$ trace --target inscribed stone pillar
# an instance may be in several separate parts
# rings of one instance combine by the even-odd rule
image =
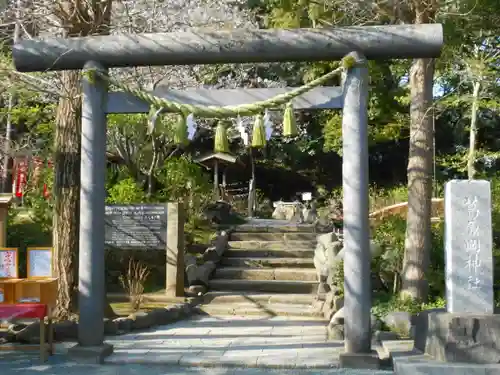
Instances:
[[[446,183],[445,190],[445,250],[446,272],[446,296],[448,313],[480,313],[493,314],[494,310],[493,293],[493,267],[492,244],[491,203],[490,182],[482,180],[453,180]]]
[[[166,263],[166,295],[179,297],[184,296],[184,209],[183,205],[177,202],[172,202],[167,204],[167,220]]]

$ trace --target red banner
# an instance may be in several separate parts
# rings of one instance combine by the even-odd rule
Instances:
[[[26,158],[21,159],[17,159],[15,162],[15,174],[14,172],[15,180],[15,195],[19,198],[23,197],[23,193],[26,186],[27,180],[28,166],[28,162]]]
[[[31,187],[37,186],[42,176],[43,169],[47,163],[47,168],[52,168],[53,164],[51,160],[44,160],[43,158],[34,156],[31,161],[27,158],[18,158],[14,161],[13,180],[13,189],[15,194],[18,198],[22,198],[26,189],[28,182],[28,176],[31,163],[32,168],[32,175],[29,182]],[[49,198],[51,194],[46,183],[43,184],[43,195],[45,198]]]

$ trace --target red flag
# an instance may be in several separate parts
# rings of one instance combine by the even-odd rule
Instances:
[[[18,159],[16,165],[16,172],[15,191],[15,195],[20,198],[23,196],[23,192],[26,185],[27,179],[27,171],[28,167],[26,159]]]

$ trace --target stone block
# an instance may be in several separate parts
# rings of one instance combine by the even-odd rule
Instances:
[[[327,328],[328,339],[331,340],[344,340],[344,325],[342,324],[329,324]]]
[[[78,363],[89,364],[102,364],[105,358],[113,353],[113,346],[104,342],[102,345],[96,346],[82,346],[78,344],[68,349],[67,353],[69,358],[73,361]]]
[[[411,328],[413,324],[414,318],[411,313],[398,311],[396,312],[390,312],[382,318],[383,323],[393,331],[406,336],[410,335]]]
[[[445,251],[446,273],[446,296],[448,312],[453,313],[468,313],[493,314],[494,310],[493,293],[493,269],[490,182],[481,180],[454,180],[446,183],[445,190]]]
[[[129,318],[119,317],[121,318],[117,318],[114,320],[118,326],[118,332],[119,334],[126,333],[130,332],[132,330],[133,320]]]
[[[340,368],[366,369],[373,369],[375,370],[380,369],[380,360],[378,355],[376,351],[372,351],[371,353],[341,353],[339,357],[340,361]]]
[[[414,348],[421,352],[425,352],[425,349],[428,329],[429,315],[430,314],[446,313],[446,309],[440,308],[436,309],[431,309],[423,311],[415,315],[414,320],[415,327],[414,340]]]
[[[189,293],[196,296],[200,296],[208,292],[208,287],[204,285],[191,285],[189,288]]]
[[[271,217],[276,220],[285,220],[290,221],[296,223],[303,223],[302,210],[302,204],[299,202],[284,202],[280,201],[278,202],[274,202],[275,206],[275,209]]]
[[[389,331],[375,331],[373,334],[373,339],[376,343],[380,343],[384,341],[393,341],[400,340],[401,338],[399,334],[395,332]]]
[[[495,375],[500,374],[500,365],[496,364],[488,364],[490,365],[467,363],[448,363],[430,360],[428,357],[422,358],[415,358],[409,357],[393,358],[393,364],[394,372],[398,375],[440,375],[444,374],[449,375]]]
[[[333,308],[335,312],[338,311],[344,307],[344,297],[338,296],[334,296],[333,301]]]
[[[178,320],[179,314],[176,310],[165,308],[157,308],[150,311],[149,310],[149,315],[153,316],[152,317],[153,323],[155,325],[163,325],[168,324],[174,322]]]
[[[133,321],[132,325],[132,329],[135,330],[142,330],[147,329],[154,325],[154,320],[153,316],[145,312],[137,312],[130,315],[129,318]]]
[[[16,341],[23,343],[34,344],[38,344],[40,341],[40,321],[37,320],[26,325],[24,324],[13,324],[9,326],[8,332],[14,334]],[[45,331],[45,337],[48,337],[46,329]]]
[[[111,319],[104,319],[104,334],[107,335],[114,335],[118,334],[118,323],[115,321]]]
[[[425,353],[439,361],[486,364],[500,364],[500,315],[477,314],[432,313],[428,315],[428,326],[426,338]]]

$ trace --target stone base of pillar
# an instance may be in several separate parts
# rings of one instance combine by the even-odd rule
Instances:
[[[70,360],[78,363],[89,364],[102,364],[105,358],[113,353],[113,346],[104,342],[102,345],[96,346],[82,346],[78,344],[70,348],[67,353]]]
[[[339,357],[340,361],[340,368],[366,369],[380,369],[381,363],[380,359],[376,351],[372,351],[371,353],[341,353]]]
[[[500,355],[498,349],[498,338],[500,334],[500,315],[492,314],[453,313],[441,312],[433,312],[428,314],[422,314],[422,318],[417,317],[416,334],[414,343],[415,348],[421,350],[432,358],[438,361],[456,363],[496,364],[500,364]]]

